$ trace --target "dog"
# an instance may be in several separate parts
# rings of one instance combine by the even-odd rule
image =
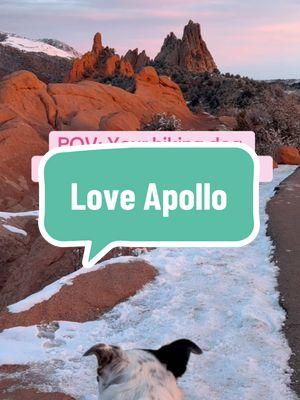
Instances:
[[[177,379],[185,373],[191,353],[197,354],[201,354],[202,350],[192,341],[185,339],[181,339],[164,346],[157,350],[145,349],[140,349],[124,350],[120,347],[103,344],[98,344],[90,348],[83,356],[95,355],[98,361],[97,376],[99,395],[99,400],[183,400],[183,394],[177,384]]]

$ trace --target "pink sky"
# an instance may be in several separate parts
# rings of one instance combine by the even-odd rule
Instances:
[[[93,35],[97,30],[103,34],[103,43],[115,48],[121,55],[129,48],[145,49],[150,56],[154,56],[159,50],[165,36],[172,30],[181,37],[184,25],[191,19],[200,23],[203,35],[221,71],[241,74],[260,79],[273,78],[300,78],[300,0],[250,0],[246,1],[236,0],[154,0],[150,1],[130,0],[2,0],[0,6],[0,30],[12,32],[33,38],[50,37],[59,39],[68,43],[83,52],[90,49]]]

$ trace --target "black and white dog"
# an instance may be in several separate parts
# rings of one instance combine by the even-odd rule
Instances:
[[[95,355],[98,361],[97,376],[99,391],[99,400],[183,400],[183,394],[177,385],[176,379],[180,377],[185,373],[189,359],[191,353],[197,354],[201,354],[202,350],[194,343],[186,339],[181,339],[164,346],[157,350],[143,349],[123,350],[119,347],[102,344],[95,345],[86,352],[83,356]]]

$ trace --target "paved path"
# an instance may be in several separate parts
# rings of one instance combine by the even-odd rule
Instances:
[[[290,364],[294,371],[292,379],[292,386],[298,395],[300,395],[300,167],[293,174],[280,184],[277,194],[268,204],[267,211],[270,217],[268,229],[268,233],[271,237],[275,245],[274,259],[280,270],[278,279],[279,281],[279,290],[281,294],[281,302],[283,307],[287,313],[287,318],[284,330],[290,346],[293,352]]]

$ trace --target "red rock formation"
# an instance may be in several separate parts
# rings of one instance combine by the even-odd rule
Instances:
[[[182,39],[178,39],[173,32],[169,34],[165,40],[160,52],[154,60],[170,67],[179,67],[192,72],[213,72],[217,70],[217,67],[212,56],[207,47],[206,44],[202,38],[199,24],[189,20],[189,24],[185,26]]]
[[[146,54],[144,49],[140,54],[137,49],[129,50],[123,58],[117,55],[108,47],[103,47],[102,43],[101,34],[97,33],[94,38],[93,46],[91,51],[84,54],[81,58],[74,61],[71,70],[66,78],[66,82],[78,82],[84,79],[96,79],[114,75],[123,75],[129,77],[133,76],[134,72],[138,72],[144,67],[150,65],[150,59]],[[201,35],[199,24],[190,21],[185,27],[182,39],[178,39],[173,33],[169,34],[165,40],[160,52],[156,57],[155,61],[160,62],[171,67],[178,67],[195,72],[213,72],[218,69]]]
[[[25,216],[23,217],[13,217],[6,219],[0,218],[0,310],[4,309],[8,304],[12,304],[40,290],[49,284],[68,274],[73,272],[81,266],[83,249],[62,248],[51,245],[40,235],[37,218],[33,216]],[[116,247],[104,256],[102,261],[123,255],[131,256],[135,254],[136,248],[126,248]],[[6,225],[21,229],[28,235],[12,232],[7,229]]]
[[[102,41],[102,37],[100,33],[99,32],[95,34],[93,43],[92,52],[92,53],[96,55],[100,55],[103,49]]]
[[[150,121],[156,113],[165,113],[174,115],[181,120],[184,129],[213,130],[221,126],[218,120],[205,114],[194,116],[188,108],[179,87],[167,77],[159,76],[154,68],[146,67],[136,77],[136,93],[130,93],[114,86],[110,86],[87,80],[71,84],[45,84],[40,81],[31,73],[24,71],[12,74],[0,83],[0,129],[2,141],[0,141],[0,210],[7,210],[34,209],[37,205],[37,186],[31,182],[30,171],[31,156],[46,153],[48,133],[53,130],[135,130],[140,128],[142,124]],[[100,51],[101,47],[98,39],[95,51]]]
[[[120,75],[128,77],[132,77],[134,75],[134,71],[132,66],[129,61],[126,60],[121,58],[120,62],[119,63],[119,69],[118,71]]]
[[[296,147],[286,146],[282,146],[277,149],[275,156],[275,161],[279,164],[300,165],[300,155],[299,151]]]
[[[144,50],[140,53],[139,53],[137,48],[133,50],[128,50],[123,59],[128,61],[136,72],[137,72],[144,67],[149,65],[150,63],[150,59],[146,54],[145,50]]]
[[[128,60],[122,60],[118,55],[114,54],[113,50],[108,47],[103,47],[102,42],[101,34],[97,33],[94,38],[92,51],[85,53],[81,58],[74,60],[71,70],[66,78],[66,82],[78,82],[84,79],[97,79],[117,74],[127,76],[133,76],[134,72],[132,67]]]

